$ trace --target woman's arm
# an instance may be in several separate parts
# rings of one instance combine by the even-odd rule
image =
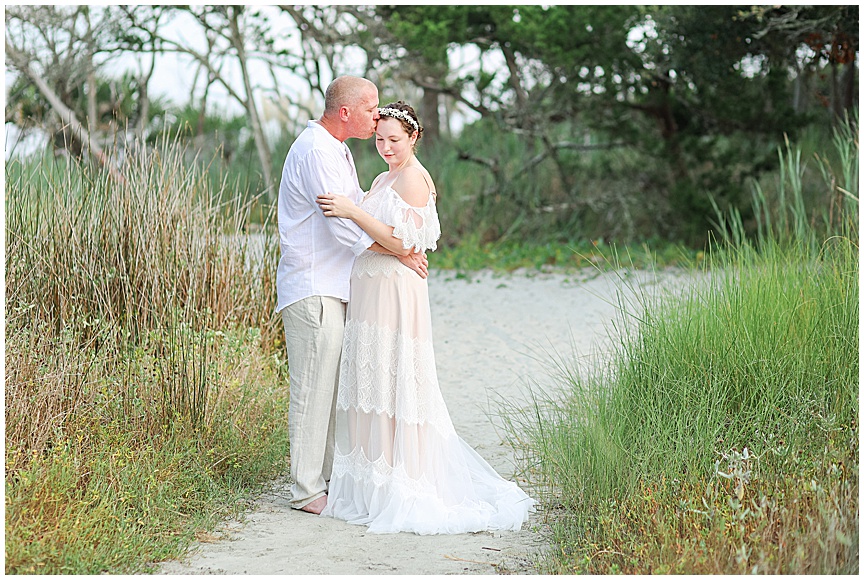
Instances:
[[[425,252],[412,252],[404,256],[395,254],[391,252],[376,242],[374,242],[368,249],[375,252],[387,255],[391,255],[395,257],[406,266],[416,272],[421,278],[426,279],[428,276],[428,259]]]
[[[394,255],[404,257],[412,253],[412,248],[404,248],[401,240],[393,236],[394,228],[379,221],[353,203],[349,198],[332,194],[328,192],[318,196],[316,200],[326,217],[337,217],[351,219],[381,246]]]

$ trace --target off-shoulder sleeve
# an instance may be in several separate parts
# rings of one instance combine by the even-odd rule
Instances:
[[[422,208],[414,207],[408,204],[393,190],[389,188],[387,197],[381,202],[384,206],[382,213],[387,224],[394,227],[393,236],[401,240],[405,249],[413,247],[415,252],[430,251],[437,249],[437,241],[441,236],[440,224],[434,202],[434,198]]]

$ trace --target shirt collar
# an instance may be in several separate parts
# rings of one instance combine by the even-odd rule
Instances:
[[[325,128],[316,120],[309,120],[306,127],[321,132],[326,136],[333,147],[338,148],[341,153],[349,163],[352,175],[355,172],[353,158],[350,149],[346,143],[338,140]]]
[[[335,143],[341,146],[345,144],[332,135],[319,121],[315,120],[308,120],[307,127],[321,132],[331,139]]]

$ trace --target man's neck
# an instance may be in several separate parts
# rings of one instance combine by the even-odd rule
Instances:
[[[316,121],[331,134],[335,138],[341,142],[344,142],[348,137],[342,133],[342,124],[325,115],[322,115],[322,117]]]

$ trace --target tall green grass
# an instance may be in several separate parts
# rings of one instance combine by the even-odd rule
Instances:
[[[858,153],[856,132],[841,129],[836,140],[838,164],[816,160],[829,200],[822,213],[808,214],[802,208],[804,166],[791,144],[782,152],[783,169],[777,189],[786,195],[782,206],[768,204],[761,188],[754,189],[754,201],[760,222],[757,236],[748,237],[739,215],[733,212],[720,219],[725,236],[708,253],[704,267],[693,271],[693,285],[679,297],[641,295],[637,308],[621,307],[633,324],[621,329],[620,342],[610,361],[587,378],[572,368],[561,373],[567,398],[562,402],[538,396],[531,412],[509,414],[511,433],[544,500],[553,528],[554,548],[544,566],[554,573],[858,573],[859,449],[858,413],[859,343]]]
[[[153,562],[181,554],[188,542],[227,513],[237,512],[249,490],[283,470],[287,459],[287,371],[281,356],[279,325],[273,319],[277,243],[257,247],[244,235],[245,207],[238,204],[226,212],[217,200],[231,197],[229,192],[213,189],[200,164],[188,164],[177,142],[162,141],[158,147],[125,159],[122,182],[76,160],[47,158],[6,162],[6,306],[5,377],[6,573],[67,573],[140,572]]]

